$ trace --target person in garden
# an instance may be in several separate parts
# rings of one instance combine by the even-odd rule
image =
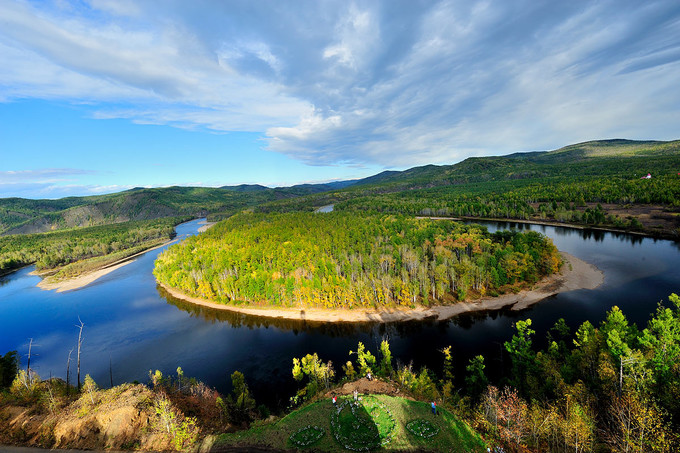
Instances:
[[[432,401],[431,406],[433,415],[437,415],[437,413],[436,402]]]
[[[337,396],[335,395],[333,395],[332,400],[332,402],[335,408],[337,409]]]

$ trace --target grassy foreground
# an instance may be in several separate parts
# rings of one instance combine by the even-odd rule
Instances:
[[[485,452],[487,447],[478,434],[448,411],[440,409],[437,416],[433,415],[428,403],[384,395],[360,395],[360,403],[353,406],[353,396],[339,396],[336,409],[329,398],[309,404],[272,423],[252,427],[248,430],[221,435],[212,447],[219,451],[220,447],[257,445],[280,449],[308,449],[314,451],[336,452],[355,451],[400,451]]]

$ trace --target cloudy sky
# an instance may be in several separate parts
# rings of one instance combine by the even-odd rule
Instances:
[[[444,1],[394,0],[358,2],[345,1],[57,0],[0,0],[0,197],[53,198],[111,192],[137,186],[263,184],[272,186],[364,177],[386,169],[402,169],[430,163],[451,164],[472,156],[552,149],[590,139],[615,138],[672,140],[680,138],[680,1],[558,1],[552,0]]]

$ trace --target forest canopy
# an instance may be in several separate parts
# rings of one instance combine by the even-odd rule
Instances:
[[[557,271],[561,263],[558,251],[549,238],[535,232],[507,232],[489,233],[485,227],[446,220],[417,219],[396,215],[375,215],[339,212],[326,214],[300,213],[272,214],[241,213],[218,224],[202,235],[192,237],[168,249],[157,258],[154,274],[161,283],[180,290],[189,295],[229,304],[271,305],[285,307],[355,308],[410,307],[450,303],[485,294],[493,295],[533,283]]]
[[[174,227],[190,217],[173,217],[169,218],[140,221],[133,221],[109,225],[24,235],[10,235],[0,237],[0,274],[30,264],[35,264],[37,270],[46,270],[68,265],[79,261],[112,254],[119,254],[127,250],[135,253],[168,240],[175,235]]]

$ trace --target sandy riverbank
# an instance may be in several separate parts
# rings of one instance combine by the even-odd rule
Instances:
[[[497,297],[487,297],[471,302],[463,302],[448,306],[439,306],[428,308],[422,307],[406,310],[395,309],[383,311],[357,310],[336,310],[309,308],[301,309],[263,308],[249,308],[230,306],[213,302],[208,300],[189,296],[172,288],[162,285],[172,296],[196,304],[220,310],[227,310],[250,315],[299,320],[327,322],[387,322],[417,320],[429,318],[444,320],[466,312],[494,310],[510,306],[515,310],[520,310],[558,293],[581,289],[595,289],[604,282],[604,274],[594,266],[565,252],[560,252],[565,262],[561,274],[551,276],[535,286],[532,290],[522,291],[517,294],[507,294]]]
[[[206,231],[210,228],[216,224],[216,222],[209,222],[205,221],[198,224],[203,225],[198,229],[198,233],[201,233]]]
[[[112,263],[94,271],[83,274],[77,277],[56,282],[48,282],[45,278],[36,285],[43,290],[56,290],[58,293],[82,288],[90,284],[100,278],[132,262],[138,257],[152,250],[174,243],[178,239],[173,239],[157,246],[145,250]],[[34,271],[30,275],[37,275],[41,276],[41,273]]]

